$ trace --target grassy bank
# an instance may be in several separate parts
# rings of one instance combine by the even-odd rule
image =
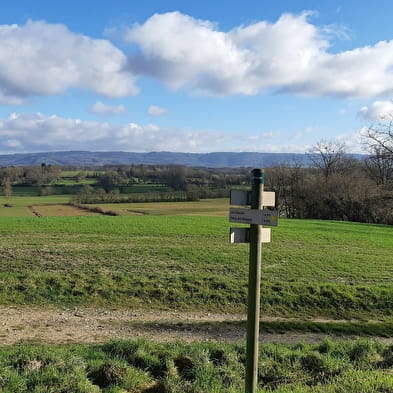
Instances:
[[[243,343],[233,344],[201,343],[186,344],[180,343],[160,344],[141,341],[119,341],[97,346],[63,346],[55,347],[32,345],[24,345],[2,348],[0,352],[0,392],[7,393],[70,392],[79,393],[122,393],[126,392],[143,393],[230,393],[241,392],[244,388],[244,370],[245,356]],[[263,344],[260,351],[258,374],[258,392],[297,393],[372,393],[393,391],[393,347],[365,340],[332,342],[327,340],[317,345],[299,344],[295,345]]]
[[[0,303],[69,306],[77,305],[128,308],[139,307],[196,310],[244,311],[246,306],[248,259],[248,246],[244,244],[228,245],[229,224],[226,218],[217,217],[145,216],[105,217],[3,218],[0,222]],[[393,311],[393,289],[390,282],[393,272],[393,227],[337,222],[281,220],[280,226],[273,230],[272,243],[264,246],[262,284],[262,308],[265,315],[305,318],[316,316],[338,318],[391,319]]]

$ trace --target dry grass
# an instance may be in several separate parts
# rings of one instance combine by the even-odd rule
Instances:
[[[95,213],[80,209],[74,206],[68,205],[57,204],[55,205],[37,205],[33,206],[34,210],[38,212],[41,216],[46,217],[61,217],[82,216],[96,216],[101,214]]]
[[[116,211],[119,215],[128,216],[144,214],[153,215],[171,215],[206,216],[219,216],[224,217],[228,215],[229,202],[227,198],[222,198],[218,199],[207,199],[195,202],[165,202],[143,203],[100,204],[96,205],[99,206],[105,210],[109,210]]]
[[[67,204],[69,200],[69,196],[59,195],[54,195],[52,196],[14,196],[7,198],[0,196],[0,218],[11,217],[34,217],[34,215],[29,207],[33,205],[36,209],[40,205],[54,205],[58,206],[60,205]],[[5,205],[9,205],[11,207],[6,207]]]

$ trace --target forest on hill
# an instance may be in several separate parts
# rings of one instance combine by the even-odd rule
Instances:
[[[142,153],[128,152],[103,152],[81,151],[63,151],[61,152],[52,152],[13,154],[0,155],[0,166],[26,166],[39,165],[43,162],[47,164],[65,166],[80,166],[84,167],[106,165],[127,165],[136,164],[168,165],[172,164],[195,167],[225,168],[248,167],[270,167],[285,162],[289,162],[293,161],[300,162],[304,165],[309,165],[311,162],[309,155],[296,153],[271,153],[249,152],[224,152],[202,153],[155,152]],[[361,159],[363,155],[351,155],[356,158]]]

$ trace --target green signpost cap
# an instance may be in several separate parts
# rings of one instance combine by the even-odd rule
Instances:
[[[253,169],[252,172],[252,178],[253,176],[252,183],[255,184],[264,184],[264,171],[261,169]]]

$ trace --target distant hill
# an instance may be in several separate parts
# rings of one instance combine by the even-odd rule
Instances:
[[[157,152],[144,153],[124,152],[100,152],[78,151],[63,151],[59,152],[25,153],[21,154],[0,155],[0,166],[40,165],[41,163],[65,166],[90,166],[130,164],[177,164],[186,166],[219,168],[228,167],[270,167],[278,164],[299,162],[306,165],[310,163],[310,157],[305,154],[277,153],[233,152],[193,153]]]

